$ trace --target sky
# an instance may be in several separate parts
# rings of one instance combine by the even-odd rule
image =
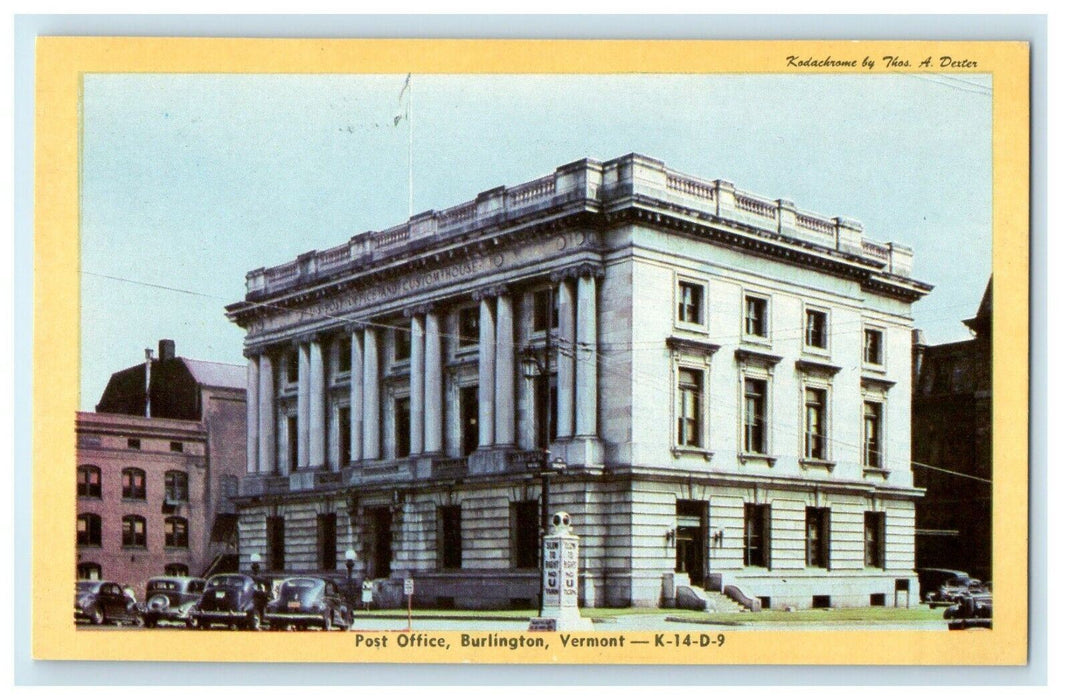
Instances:
[[[970,337],[961,320],[973,316],[991,271],[991,82],[987,75],[632,75],[415,75],[411,76],[412,211],[449,208],[491,188],[531,181],[583,156],[607,160],[635,151],[663,161],[672,169],[707,179],[724,179],[755,195],[792,200],[802,210],[859,220],[868,239],[906,243],[916,251],[913,276],[936,287],[913,311],[930,345]],[[81,410],[93,410],[111,373],[144,360],[144,348],[156,348],[159,338],[174,338],[179,356],[242,364],[242,330],[225,319],[224,306],[244,298],[246,272],[290,261],[303,252],[332,247],[363,231],[384,229],[403,222],[409,215],[409,121],[393,122],[408,106],[404,75],[215,75],[93,74],[84,76],[81,176]]]

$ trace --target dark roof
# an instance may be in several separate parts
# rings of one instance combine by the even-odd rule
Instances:
[[[225,388],[242,389],[246,388],[246,366],[184,358],[178,358],[185,364],[195,381],[202,386]]]
[[[241,366],[176,357],[167,359],[153,359],[151,365],[151,417],[187,420],[200,420],[202,416],[201,391],[204,387],[234,389],[245,389],[245,368]],[[96,407],[96,412],[103,413],[144,416],[146,403],[145,388],[145,364],[141,363],[113,373]]]

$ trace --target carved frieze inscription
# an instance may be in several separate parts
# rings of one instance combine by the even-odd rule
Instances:
[[[568,250],[580,249],[591,244],[594,236],[579,230],[552,235],[538,240],[492,251],[467,253],[463,259],[435,268],[400,274],[391,279],[375,282],[369,282],[358,288],[310,303],[302,308],[277,311],[266,310],[249,324],[249,334],[255,335],[304,323],[330,318],[335,319],[358,320],[362,311],[382,302],[444,287],[466,280],[476,283],[478,277],[504,270],[519,268],[554,257]]]

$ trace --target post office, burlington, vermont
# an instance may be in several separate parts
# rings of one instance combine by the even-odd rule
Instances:
[[[381,600],[400,599],[401,580],[414,579],[416,604],[463,607],[533,606],[538,596],[542,498],[553,511],[567,511],[580,541],[579,603],[585,606],[658,606],[687,594],[718,596],[747,608],[901,605],[918,594],[914,569],[915,489],[910,464],[912,305],[932,288],[912,278],[912,249],[867,239],[858,221],[808,212],[790,201],[744,192],[729,181],[694,178],[634,153],[609,161],[582,159],[526,184],[492,189],[449,209],[421,213],[390,229],[360,233],[327,250],[307,252],[291,262],[248,272],[246,298],[227,307],[229,318],[247,332],[248,461],[238,500],[241,568],[250,569],[255,554],[265,572],[341,572],[352,559],[355,579],[372,581]],[[543,494],[542,471],[553,473]]]

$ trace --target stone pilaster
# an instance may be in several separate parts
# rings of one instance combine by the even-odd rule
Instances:
[[[480,329],[478,362],[479,366],[479,448],[490,447],[494,443],[495,383],[495,328],[492,305],[493,299],[488,296],[483,296],[480,301]]]
[[[515,350],[513,329],[514,325],[513,299],[504,291],[497,297],[495,376],[495,445],[514,445],[516,441],[515,420]]]
[[[308,466],[318,469],[323,467],[326,463],[326,414],[325,379],[323,349],[322,343],[317,340],[312,340],[309,344],[309,447]]]
[[[259,357],[251,352],[248,356],[247,371],[246,399],[247,419],[247,444],[246,448],[247,464],[247,474],[257,473],[259,469],[259,386],[260,382],[259,373]]]
[[[277,450],[275,401],[275,375],[272,358],[269,354],[265,353],[260,356],[259,371],[259,380],[260,386],[258,394],[259,404],[258,416],[259,424],[259,473],[273,473],[278,471],[276,455]]]
[[[380,392],[378,332],[373,328],[368,327],[364,329],[363,386],[363,453],[362,458],[366,460],[375,460],[380,459]]]
[[[310,389],[310,361],[308,344],[302,341],[298,345],[298,386],[297,409],[297,461],[296,470],[308,468],[309,462]]]
[[[409,382],[410,390],[410,454],[415,455],[421,454],[424,450],[423,442],[424,434],[424,361],[425,347],[423,318],[418,314],[413,314],[411,318],[411,349]]]
[[[351,459],[355,462],[359,462],[363,457],[363,437],[362,428],[364,381],[363,366],[363,332],[361,328],[355,326],[349,328],[350,338],[350,385],[349,390],[350,424],[342,428],[350,430],[350,445]]]
[[[583,274],[577,279],[576,332],[576,435],[589,437],[597,435],[597,320],[596,277],[591,274]]]
[[[443,388],[442,365],[442,349],[439,318],[437,312],[431,311],[426,314],[425,326],[424,411],[424,452],[437,453],[443,451]]]

